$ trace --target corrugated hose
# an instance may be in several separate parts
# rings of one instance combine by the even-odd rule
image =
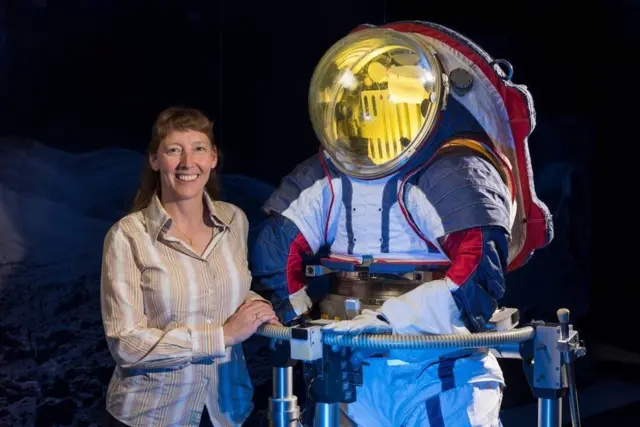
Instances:
[[[535,335],[535,329],[530,326],[517,328],[507,331],[495,331],[470,334],[426,335],[415,335],[384,333],[379,334],[363,333],[356,335],[348,335],[331,331],[322,331],[322,342],[329,345],[337,345],[342,347],[386,349],[390,350],[401,349],[437,349],[491,347],[506,344],[523,342],[532,339]],[[268,325],[262,325],[256,333],[262,336],[279,340],[292,340],[291,327]]]

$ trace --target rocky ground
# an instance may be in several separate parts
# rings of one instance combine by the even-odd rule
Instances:
[[[99,287],[99,277],[85,277],[69,284],[51,284],[44,293],[32,292],[26,286],[20,295],[1,298],[3,315],[0,321],[0,426],[101,426],[105,423],[104,402],[106,390],[114,365],[106,346],[101,323],[98,293]],[[266,363],[267,357],[265,353],[255,354],[261,342],[246,347],[250,370],[258,393],[270,393],[270,369]],[[269,395],[256,395],[256,408],[262,409]],[[58,301],[44,309],[43,300]],[[261,414],[260,410],[254,419],[258,422]]]

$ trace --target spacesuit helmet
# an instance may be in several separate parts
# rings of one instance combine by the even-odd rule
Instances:
[[[337,168],[347,175],[362,179],[375,179],[392,173],[404,165],[423,145],[434,131],[440,114],[445,109],[448,92],[448,80],[433,48],[420,35],[381,28],[369,28],[350,33],[330,47],[317,64],[311,79],[309,93],[309,113],[313,128],[323,147]]]

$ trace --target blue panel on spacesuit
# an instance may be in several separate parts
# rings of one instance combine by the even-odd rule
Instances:
[[[289,219],[281,215],[274,215],[268,218],[269,226],[265,226],[261,228],[258,239],[261,244],[255,245],[250,252],[250,259],[252,274],[256,276],[270,276],[278,274],[284,275],[287,259],[291,245],[300,232],[297,226]],[[261,292],[261,289],[257,284],[256,290]],[[269,289],[274,289],[274,286],[268,286]],[[273,280],[280,280],[284,281],[284,278]],[[286,297],[287,293],[281,296]]]
[[[257,240],[260,244],[254,245],[249,254],[253,278],[260,278],[253,282],[253,289],[271,302],[278,317],[284,322],[288,322],[297,316],[288,298],[290,293],[286,275],[287,259],[293,242],[299,234],[297,226],[286,217],[277,214],[269,217],[259,233]]]
[[[391,207],[396,203],[398,198],[397,195],[398,192],[397,187],[399,176],[395,174],[385,185],[382,203],[382,231],[381,253],[389,253],[389,242],[390,220]]]
[[[347,253],[352,255],[355,245],[352,218],[352,204],[353,190],[351,182],[349,178],[345,175],[341,175],[342,191],[342,200],[344,205],[345,215],[345,226],[347,233],[348,244]]]
[[[506,231],[510,230],[510,214],[511,204],[509,191],[496,168],[487,160],[468,150],[464,150],[459,153],[452,153],[437,159],[428,167],[414,176],[411,180],[425,195],[432,205],[441,221],[444,235],[460,230],[476,227],[487,226],[502,226]]]
[[[293,221],[286,217],[278,214],[271,214],[263,224],[256,239],[256,243],[249,252],[253,281],[253,289],[264,297],[270,300],[279,319],[286,324],[299,316],[288,297],[303,286],[303,265],[313,257],[306,253],[308,250],[298,228]],[[320,276],[306,281],[306,295],[314,302],[324,297],[329,292],[329,276]],[[293,258],[293,265],[289,264]]]
[[[352,262],[348,262],[336,261],[329,259],[322,259],[321,264],[327,268],[336,271],[340,271],[344,272],[349,271],[356,271],[356,263]]]
[[[415,264],[387,263],[374,263],[369,266],[368,271],[373,274],[377,273],[396,274],[401,274],[413,272],[417,270],[420,266]]]
[[[503,297],[505,292],[505,277],[507,265],[508,247],[507,232],[499,227],[482,227],[482,251],[479,258],[479,263],[463,283],[458,283],[459,287],[452,295],[461,313],[463,322],[468,329],[473,332],[480,332],[486,330],[489,320],[497,308],[497,301]]]
[[[429,161],[439,148],[445,143],[453,138],[460,137],[474,136],[483,140],[488,138],[485,131],[472,114],[458,101],[454,97],[449,97],[447,101],[447,108],[443,113],[435,132],[417,153],[416,152],[403,169],[407,171],[422,166],[425,162]]]

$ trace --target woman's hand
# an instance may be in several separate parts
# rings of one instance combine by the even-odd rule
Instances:
[[[271,306],[263,301],[256,300],[243,303],[235,313],[227,319],[223,327],[225,346],[231,346],[243,342],[256,332],[257,328],[261,325],[265,323],[280,325],[276,315]]]
[[[275,316],[275,318],[271,318],[265,322],[263,323],[267,323],[273,325],[279,326],[283,326],[281,322],[278,319],[270,304],[264,301],[260,300],[254,300],[250,302],[264,304],[266,308],[264,309],[269,313],[273,313]]]

